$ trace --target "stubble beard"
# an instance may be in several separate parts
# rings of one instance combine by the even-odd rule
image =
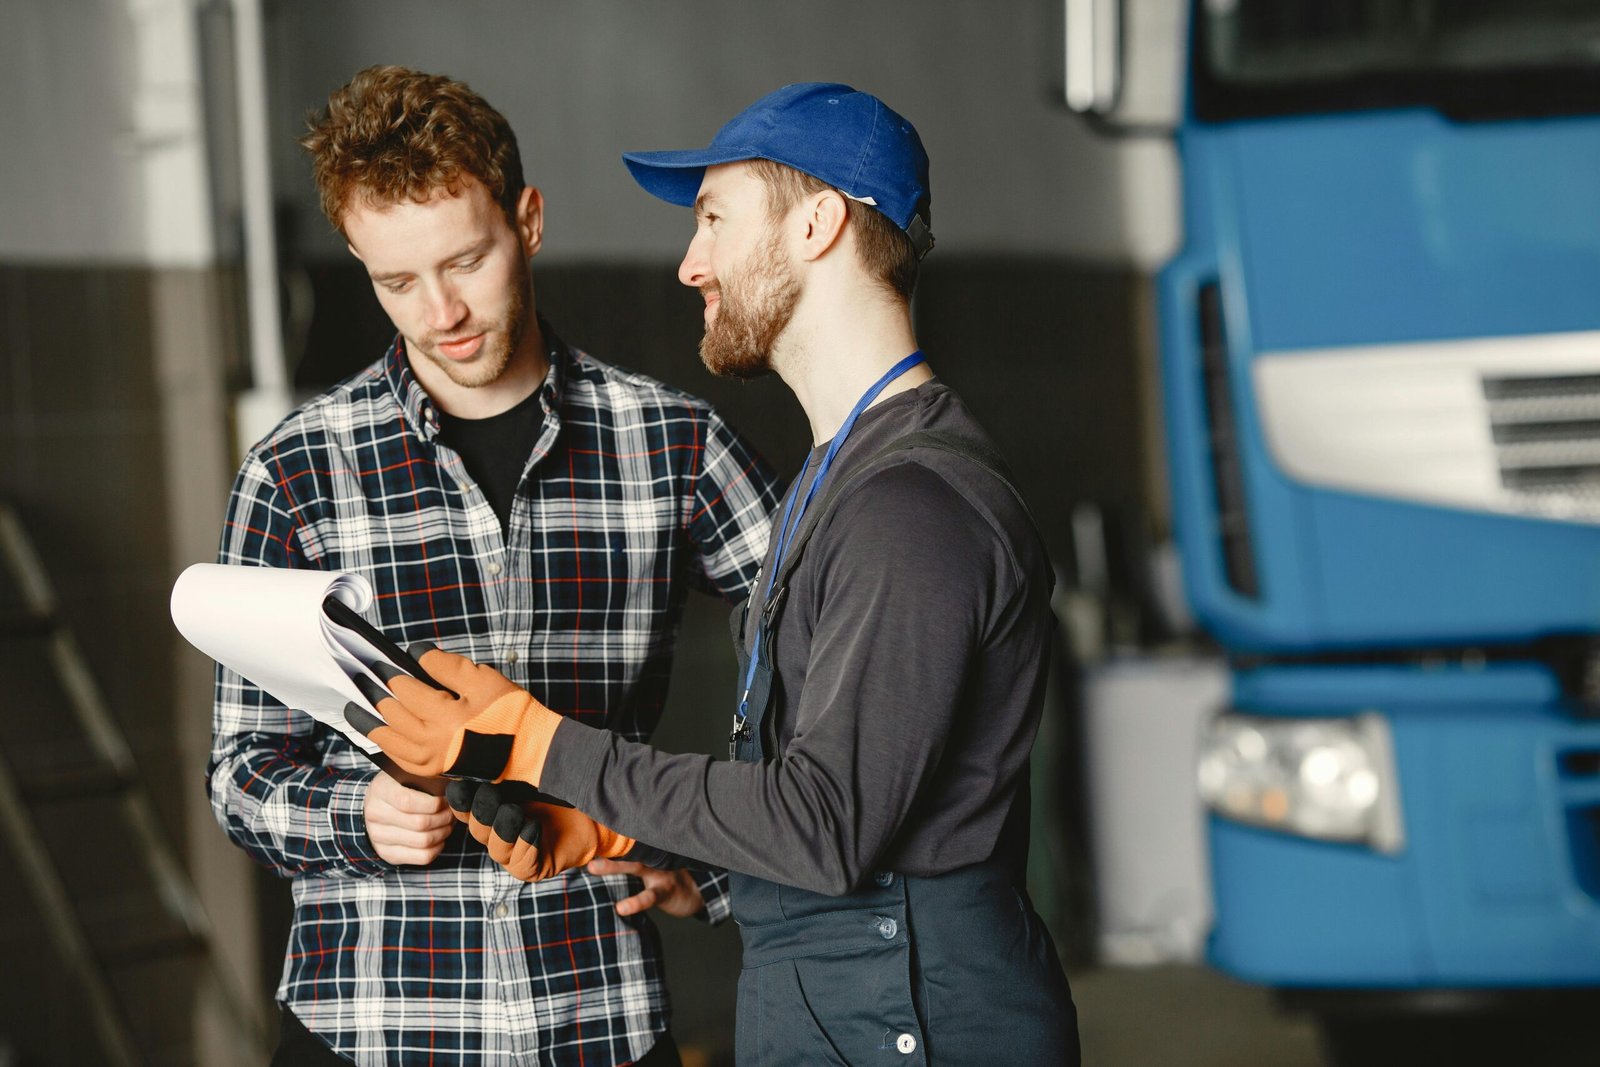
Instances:
[[[528,327],[531,298],[531,272],[524,262],[502,319],[474,329],[485,334],[484,345],[475,359],[465,363],[454,361],[438,351],[436,338],[430,338],[423,348],[427,355],[456,385],[469,389],[480,388],[493,384],[504,374]]]
[[[700,345],[701,360],[713,374],[747,381],[772,371],[771,350],[792,319],[801,294],[801,285],[783,251],[778,233],[774,230],[763,243],[752,250],[743,269],[731,278],[720,280],[716,288],[722,296],[715,317],[706,329]]]

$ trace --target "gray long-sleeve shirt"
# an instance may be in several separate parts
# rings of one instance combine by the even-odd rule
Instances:
[[[1043,697],[1052,627],[1050,567],[1024,508],[1003,484],[971,460],[929,448],[904,452],[842,493],[793,573],[773,652],[778,675],[771,709],[780,756],[757,763],[726,762],[701,755],[673,755],[570,720],[556,730],[540,787],[643,844],[633,858],[661,863],[670,853],[823,893],[844,893],[878,869],[929,876],[990,858],[1014,804],[1026,805],[1026,767]],[[988,440],[954,392],[935,379],[864,412],[834,463],[828,482],[835,484],[897,437],[920,429]],[[730,719],[736,680],[728,679]]]

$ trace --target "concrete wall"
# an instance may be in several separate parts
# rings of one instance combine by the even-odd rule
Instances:
[[[916,124],[933,162],[933,216],[941,256],[1027,254],[1123,262],[1156,254],[1173,240],[1172,202],[1124,207],[1123,184],[1130,173],[1160,172],[1165,147],[1148,141],[1114,142],[1096,136],[1061,105],[1061,16],[1059,0],[1002,0],[997,3],[830,0],[777,4],[730,0],[543,0],[539,3],[468,0],[442,5],[422,0],[391,0],[378,7],[358,0],[325,0],[316,4],[274,4],[269,16],[275,113],[282,124],[274,135],[276,188],[308,225],[308,249],[329,255],[341,249],[319,220],[305,162],[293,143],[305,114],[361,67],[396,62],[452,75],[469,83],[506,114],[519,136],[530,181],[543,189],[547,205],[546,258],[677,261],[690,230],[687,214],[650,199],[632,182],[618,156],[624,150],[703,146],[725,120],[768,90],[793,81],[841,81],[877,94]],[[1145,0],[1141,7],[1176,10],[1177,0]]]
[[[725,119],[765,91],[792,80],[841,80],[881,95],[917,125],[934,161],[934,211],[940,248],[949,255],[1022,254],[1148,264],[1177,241],[1169,146],[1152,139],[1109,140],[1093,133],[1061,105],[1060,0],[1003,0],[997,3],[823,0],[801,5],[753,4],[739,0],[459,0],[445,6],[423,0],[265,4],[275,191],[298,221],[312,257],[331,257],[343,250],[319,218],[304,155],[293,145],[307,113],[363,65],[391,61],[452,74],[469,82],[506,113],[522,140],[528,171],[551,205],[548,259],[676,260],[688,232],[687,218],[638,191],[617,157],[625,149],[703,145]],[[151,187],[174,180],[151,163],[210,125],[212,184],[194,194],[196,216],[219,204],[218,246],[230,248],[237,205],[226,3],[221,0],[23,0],[5,6],[0,60],[9,97],[0,128],[14,165],[0,169],[0,199],[21,209],[0,212],[0,256],[8,260],[148,262],[174,225],[151,206],[185,199]],[[1136,122],[1171,118],[1180,0],[1136,0],[1128,5],[1140,33],[1166,44],[1130,67],[1128,95]],[[204,47],[192,57],[173,53],[170,22],[187,17]],[[206,78],[205,115],[185,112],[186,86]],[[1130,200],[1129,182],[1151,191]]]
[[[7,6],[0,38],[0,62],[8,103],[0,112],[0,142],[8,145],[8,165],[0,169],[0,200],[13,207],[0,212],[0,254],[9,259],[136,261],[142,258],[143,222],[136,162],[131,150],[133,76],[136,55],[122,45],[132,36],[132,20],[122,3],[50,4],[40,1]]]
[[[0,256],[9,261],[205,267],[214,261],[212,202],[204,126],[200,40],[206,18],[196,0],[87,0],[60,4],[27,0],[4,7],[0,49],[7,106],[0,110],[0,139],[7,147],[8,164],[0,172]]]

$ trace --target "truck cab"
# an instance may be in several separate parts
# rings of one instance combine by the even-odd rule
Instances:
[[[1232,697],[1206,727],[1195,775],[1205,805],[1215,915],[1206,955],[1224,973],[1282,990],[1326,1018],[1335,1060],[1374,1063],[1365,1020],[1451,1008],[1544,1005],[1600,989],[1600,366],[1600,7],[1557,0],[1389,0],[1350,6],[1310,0],[1200,0],[1189,7],[1177,108],[1166,131],[1121,115],[1120,74],[1141,57],[1141,21],[1110,0],[1067,3],[1068,102],[1109,131],[1172,139],[1183,206],[1181,247],[1157,273],[1158,351],[1173,530],[1188,608],[1229,660]]]

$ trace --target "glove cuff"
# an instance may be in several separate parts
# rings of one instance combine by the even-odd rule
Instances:
[[[496,781],[515,780],[538,786],[554,734],[563,719],[524,691],[519,690],[496,700],[480,718],[500,713],[501,705],[513,705],[515,709],[504,712],[515,721],[509,753],[502,772]]]
[[[595,823],[597,842],[596,858],[612,859],[625,855],[637,844],[635,839],[621,834],[599,823]]]

